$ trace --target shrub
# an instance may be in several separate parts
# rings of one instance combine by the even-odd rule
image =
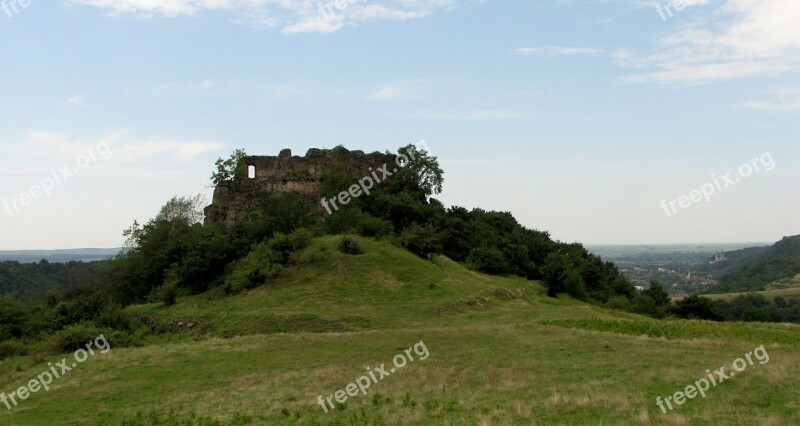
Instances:
[[[118,304],[110,304],[103,309],[94,321],[99,327],[106,327],[118,330],[126,330],[131,331],[134,327],[134,320],[127,314],[122,309]]]
[[[516,297],[513,292],[503,287],[499,287],[494,290],[493,293],[495,297],[501,300],[512,300],[516,299]]]
[[[442,252],[441,236],[430,226],[421,226],[415,223],[401,234],[399,241],[403,247],[423,258],[429,259],[435,254]]]
[[[268,242],[259,244],[248,254],[243,258],[235,262],[232,271],[225,279],[225,291],[231,294],[235,294],[245,290],[254,288],[263,284],[268,280],[276,278],[283,269],[281,262],[284,260],[282,255],[271,248],[272,246],[280,248],[289,241],[286,236],[278,236]]]
[[[356,240],[350,237],[344,236],[340,242],[338,247],[341,252],[345,254],[354,255],[360,255],[365,253],[365,251],[360,243]]]
[[[165,271],[165,278],[163,284],[154,290],[150,298],[161,302],[166,306],[172,306],[176,304],[178,295],[178,287],[181,280],[178,270],[177,265],[174,265]]]
[[[630,301],[627,297],[623,296],[615,296],[611,298],[606,302],[606,307],[613,309],[615,309],[627,311],[631,309],[631,305]]]
[[[62,330],[56,333],[52,337],[52,343],[55,349],[62,353],[67,352],[71,352],[84,347],[89,342],[105,332],[89,321],[81,323],[67,326]]]
[[[369,217],[368,215],[357,208],[346,208],[335,212],[324,220],[324,230],[329,234],[342,234],[351,232],[357,229],[359,223]]]
[[[305,228],[301,228],[294,231],[289,235],[289,239],[294,251],[298,251],[308,247],[311,241],[314,237],[314,235],[309,229]]]
[[[8,340],[0,342],[0,359],[10,358],[10,357],[26,355],[28,352],[26,346],[22,343],[18,341],[14,340]]]
[[[658,318],[662,318],[664,315],[664,310],[663,306],[658,306],[657,303],[650,294],[642,292],[635,297],[633,301],[632,308],[633,312]]]
[[[366,237],[380,237],[390,235],[394,230],[393,224],[389,221],[372,217],[366,217],[357,224],[357,228],[359,235]]]
[[[160,299],[165,306],[174,306],[177,302],[178,291],[176,282],[168,282],[163,285],[160,290]]]

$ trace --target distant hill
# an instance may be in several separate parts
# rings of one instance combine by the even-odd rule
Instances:
[[[29,263],[38,262],[44,259],[50,262],[88,261],[103,260],[113,257],[121,251],[121,248],[81,248],[79,249],[47,250],[18,250],[4,251],[0,250],[0,261],[16,261],[22,263]]]
[[[709,270],[720,277],[720,285],[714,288],[713,292],[718,293],[765,290],[769,283],[780,280],[789,279],[800,273],[800,235],[786,237],[769,247],[757,247],[725,252],[725,256],[728,260],[709,265]]]

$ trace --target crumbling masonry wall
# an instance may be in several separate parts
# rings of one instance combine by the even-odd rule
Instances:
[[[205,224],[218,223],[231,225],[244,218],[251,212],[258,210],[261,203],[265,198],[278,193],[295,192],[319,205],[321,197],[320,193],[322,178],[334,168],[342,168],[346,173],[361,177],[370,175],[370,167],[376,170],[384,164],[394,161],[394,155],[375,152],[368,155],[361,151],[349,151],[341,146],[330,150],[310,149],[304,157],[292,156],[291,150],[283,149],[278,156],[248,156],[243,160],[248,166],[230,182],[223,183],[217,186],[214,191],[212,204],[205,209]]]

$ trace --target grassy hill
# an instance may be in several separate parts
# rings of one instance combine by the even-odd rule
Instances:
[[[603,309],[566,298],[547,299],[539,282],[477,274],[441,256],[427,262],[390,243],[358,238],[367,253],[349,256],[336,250],[340,237],[322,237],[294,257],[292,264],[275,282],[229,298],[209,293],[179,299],[176,306],[156,304],[131,306],[126,309],[157,324],[164,334],[148,338],[142,348],[116,348],[97,354],[51,385],[51,391],[37,393],[10,411],[0,404],[0,425],[73,424],[77,425],[350,424],[481,424],[800,424],[800,327],[787,325],[662,321]],[[754,365],[666,415],[656,405],[656,396],[670,396],[722,366],[729,370],[733,361],[763,344],[769,353],[769,363]],[[328,396],[384,363],[391,367],[393,358],[422,340],[430,356],[410,363],[326,414],[316,398]],[[17,389],[63,357],[48,359],[31,357],[0,360],[0,393]]]

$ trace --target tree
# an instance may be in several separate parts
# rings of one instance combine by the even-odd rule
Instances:
[[[681,318],[720,321],[724,321],[724,316],[721,310],[709,299],[694,295],[678,301],[672,309],[672,313]]]
[[[550,297],[555,297],[560,293],[565,292],[565,284],[567,276],[568,263],[565,256],[554,251],[547,256],[541,268],[542,277],[548,289],[547,294]]]
[[[224,160],[219,157],[215,164],[217,168],[216,172],[212,173],[211,179],[214,186],[217,186],[224,183],[234,182],[233,181],[237,174],[243,174],[246,166],[243,160],[247,155],[243,149],[236,149],[228,159]]]
[[[661,307],[666,306],[670,304],[671,300],[667,292],[663,288],[659,282],[655,281],[650,281],[650,287],[642,292],[642,295],[649,296],[653,301],[657,307]]]
[[[415,145],[410,144],[399,149],[397,155],[403,162],[403,167],[393,176],[393,185],[395,192],[402,191],[407,191],[426,198],[426,199],[435,194],[441,194],[444,180],[444,171],[439,165],[437,157],[429,156],[428,152],[424,150],[418,150]]]
[[[155,288],[162,285],[166,270],[174,264],[181,264],[186,258],[190,248],[188,242],[193,231],[204,229],[198,224],[202,219],[203,198],[199,195],[195,197],[174,197],[166,203],[155,217],[142,226],[136,222],[122,233],[127,237],[126,245],[128,249],[125,254],[115,259],[112,265],[117,300],[123,305],[141,300]]]
[[[25,333],[28,322],[28,313],[22,304],[18,302],[9,296],[4,296],[0,295],[0,341],[9,339],[22,337]]]
[[[178,221],[190,226],[202,222],[204,216],[203,209],[206,203],[206,199],[203,195],[199,194],[193,197],[182,197],[176,196],[169,200],[161,209],[158,214],[154,219],[156,221],[164,221],[169,222]]]

